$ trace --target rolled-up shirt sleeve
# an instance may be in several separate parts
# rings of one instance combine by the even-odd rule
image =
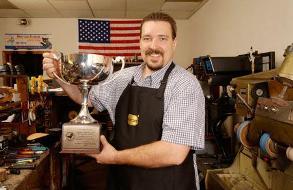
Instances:
[[[163,132],[161,140],[177,144],[180,144],[190,146],[192,150],[204,149],[204,140],[205,118],[205,101],[202,90],[197,80],[194,82],[188,82],[177,84],[172,91],[168,105],[166,105],[165,110],[163,122]]]

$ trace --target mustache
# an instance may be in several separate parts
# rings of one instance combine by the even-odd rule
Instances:
[[[152,49],[150,48],[146,50],[145,55],[150,55],[154,53],[155,54],[159,54],[163,56],[163,52],[162,51],[157,49]]]

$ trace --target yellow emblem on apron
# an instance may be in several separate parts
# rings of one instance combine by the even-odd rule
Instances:
[[[138,125],[138,121],[139,115],[128,114],[128,125],[133,126],[137,126]]]

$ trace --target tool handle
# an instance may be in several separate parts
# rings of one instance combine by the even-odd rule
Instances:
[[[9,165],[9,169],[35,169],[35,164],[14,164],[10,166]]]

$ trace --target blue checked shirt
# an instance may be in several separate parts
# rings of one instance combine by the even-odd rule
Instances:
[[[180,66],[176,65],[169,76],[164,96],[164,114],[162,128],[162,135],[161,140],[172,143],[190,146],[192,150],[204,149],[205,109],[205,99],[200,85],[196,77]],[[142,71],[145,65],[145,64],[138,66],[130,67],[115,73],[112,77],[100,84],[92,87],[89,94],[89,98],[94,107],[101,111],[107,109],[114,124],[115,124],[115,109],[118,101],[122,93],[133,77],[134,77],[134,85],[152,88],[159,88],[161,79],[162,80],[167,69],[171,63],[169,63],[163,68],[153,73],[144,79],[142,76]],[[194,165],[197,172],[196,159],[194,154]],[[196,171],[197,186],[198,188],[198,176]]]

